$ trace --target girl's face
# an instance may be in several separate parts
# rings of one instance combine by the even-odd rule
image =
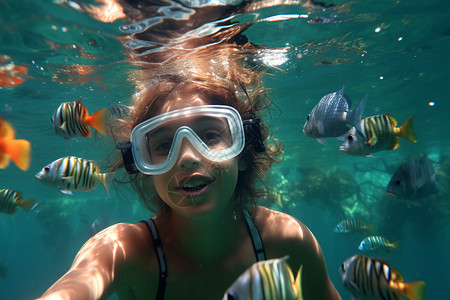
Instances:
[[[187,139],[183,139],[179,155],[175,164],[168,172],[160,175],[153,175],[153,179],[157,192],[165,203],[172,208],[172,211],[185,216],[199,216],[209,213],[218,213],[222,211],[227,207],[232,207],[234,198],[233,194],[237,183],[238,175],[238,158],[234,158],[224,162],[219,163],[210,161],[197,151]],[[182,99],[180,98],[170,99],[161,109],[160,114],[182,108],[210,104],[198,95],[183,95]]]

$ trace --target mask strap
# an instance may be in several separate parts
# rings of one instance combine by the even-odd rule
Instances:
[[[246,96],[250,104],[251,108],[250,114],[250,118],[243,120],[243,124],[245,135],[245,149],[251,145],[256,152],[260,153],[266,151],[266,149],[262,139],[261,129],[260,127],[261,119],[257,117],[253,109],[253,105],[250,97],[246,89],[246,88],[242,82],[239,83]]]
[[[120,149],[124,163],[126,171],[129,173],[127,174],[132,174],[139,173],[139,171],[136,167],[132,153],[132,144],[129,140],[125,142],[119,142],[116,144],[116,148]]]

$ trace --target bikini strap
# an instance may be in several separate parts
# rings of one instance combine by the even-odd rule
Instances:
[[[168,275],[167,266],[165,257],[162,246],[161,240],[154,220],[151,217],[150,219],[142,221],[146,224],[149,231],[150,231],[154,249],[157,256],[158,261],[159,265],[159,280],[157,293],[156,300],[163,300],[166,286],[166,282]]]
[[[266,260],[266,255],[265,251],[260,234],[257,228],[254,223],[252,218],[247,208],[243,208],[243,212],[246,222],[250,235],[255,253],[256,257],[256,260],[259,261]]]

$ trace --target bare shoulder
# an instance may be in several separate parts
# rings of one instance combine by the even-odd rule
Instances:
[[[304,299],[341,299],[329,278],[323,254],[319,244],[311,231],[301,222],[295,218],[285,213],[258,206],[254,212],[254,218],[256,225],[260,232],[268,259],[290,256],[288,262],[295,273],[303,265],[302,277],[303,293]]]
[[[292,216],[288,214],[263,207],[258,206],[255,212],[255,216],[254,216],[256,224],[264,240],[268,242],[280,243],[284,242],[298,244],[305,246],[310,245],[315,247],[316,239],[309,229],[301,222]]]

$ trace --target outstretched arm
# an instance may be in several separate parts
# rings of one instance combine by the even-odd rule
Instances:
[[[117,224],[96,235],[92,238],[81,248],[68,272],[49,288],[39,300],[49,299],[68,300],[78,300],[99,299],[114,280],[116,267],[125,259],[128,254],[125,248],[127,244],[124,233],[130,225],[122,224]]]

